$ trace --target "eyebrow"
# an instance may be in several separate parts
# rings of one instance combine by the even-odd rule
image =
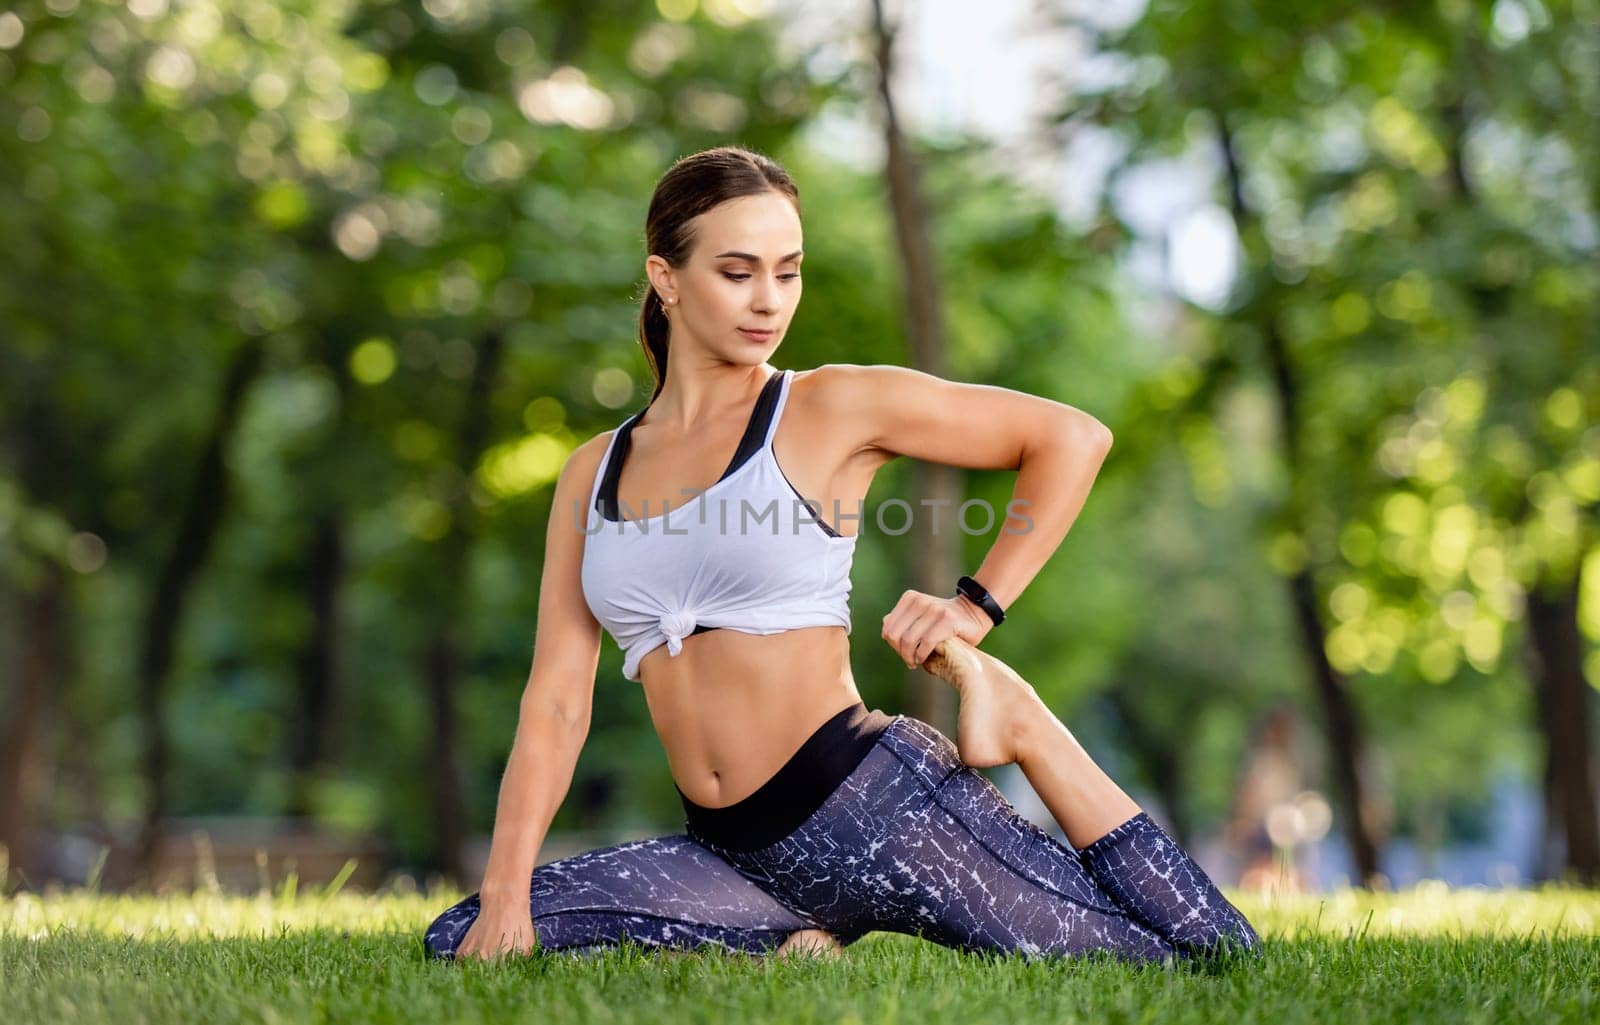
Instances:
[[[733,257],[744,259],[758,264],[762,262],[758,256],[747,252],[730,250],[716,254],[714,258]],[[777,262],[781,263],[795,260],[803,255],[803,250],[797,250],[784,256]]]

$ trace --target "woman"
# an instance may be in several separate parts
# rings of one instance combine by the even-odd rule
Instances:
[[[1255,931],[1197,866],[1093,761],[1020,676],[976,648],[1065,536],[1111,444],[1107,428],[1073,407],[1004,389],[953,383],[903,368],[833,364],[798,373],[768,365],[800,300],[801,225],[796,187],[767,157],[724,146],[678,160],[657,185],[647,216],[649,288],[639,333],[657,382],[651,402],[617,428],[577,448],[558,477],[543,573],[536,644],[481,890],[440,914],[424,938],[434,957],[484,956],[539,947],[583,953],[625,941],[684,951],[703,943],[754,953],[841,949],[873,929],[906,932],[962,949],[1054,954],[1111,953],[1137,962],[1259,948]],[[1018,469],[1014,503],[1031,511],[1003,531],[980,568],[949,598],[907,591],[883,621],[882,635],[904,660],[949,680],[961,694],[956,743],[918,720],[865,708],[850,672],[849,565],[873,474],[897,454],[966,467]],[[624,676],[641,684],[687,814],[686,833],[596,849],[534,868],[538,848],[565,793],[588,729],[602,627],[625,649]],[[1018,762],[1077,850],[1070,850],[1021,817],[975,768]]]

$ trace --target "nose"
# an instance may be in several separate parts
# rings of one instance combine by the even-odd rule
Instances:
[[[777,310],[781,304],[780,294],[777,283],[769,278],[763,278],[763,284],[754,291],[752,311],[763,314],[769,314]]]

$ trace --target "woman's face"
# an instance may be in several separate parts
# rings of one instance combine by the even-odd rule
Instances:
[[[747,365],[762,365],[780,345],[802,293],[800,273],[802,234],[799,217],[790,199],[779,192],[770,192],[724,202],[695,218],[696,247],[683,268],[673,268],[659,256],[651,255],[646,264],[654,288],[663,297],[671,324],[671,345],[674,355],[689,347],[714,358]],[[740,329],[766,329],[767,335],[751,335]]]

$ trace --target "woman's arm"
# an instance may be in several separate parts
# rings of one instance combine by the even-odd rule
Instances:
[[[588,730],[580,732],[554,715],[536,714],[520,719],[499,794],[491,847],[479,895],[484,905],[507,903],[527,911],[532,873],[549,827],[567,792]]]
[[[827,374],[827,383],[819,388],[838,423],[853,425],[856,446],[965,468],[1018,470],[1013,495],[1005,510],[994,511],[1002,530],[979,568],[971,574],[1006,608],[1018,597],[1052,555],[1079,514],[1113,441],[1111,431],[1094,416],[1064,403],[1005,388],[952,382],[909,368],[884,365],[829,364],[816,372]],[[904,633],[926,610],[914,610],[921,592],[908,591],[886,618],[886,636],[910,665],[919,665],[950,629],[918,646],[916,637]],[[963,597],[947,600],[973,622],[989,623],[985,614]],[[918,515],[939,515],[941,528],[957,529],[956,511],[921,508]]]
[[[508,902],[526,910],[532,873],[547,830],[571,784],[575,766],[589,730],[601,630],[581,591],[581,563],[585,537],[580,519],[610,432],[590,440],[572,453],[557,480],[548,525],[532,666],[520,704],[515,738],[501,786],[489,856],[480,892],[483,903]]]

